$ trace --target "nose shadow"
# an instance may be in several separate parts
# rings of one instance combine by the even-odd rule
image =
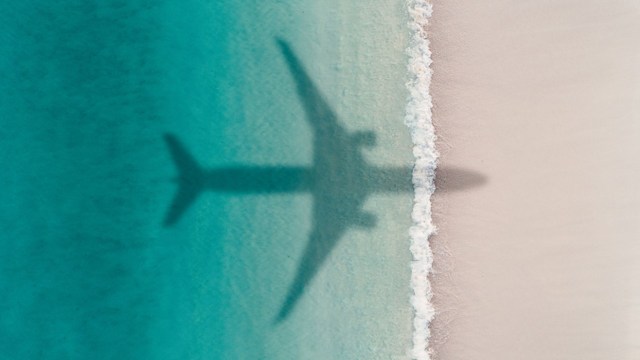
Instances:
[[[438,193],[461,192],[482,186],[488,182],[488,178],[482,174],[471,170],[455,167],[442,166],[436,169],[435,183],[436,187],[436,196]]]

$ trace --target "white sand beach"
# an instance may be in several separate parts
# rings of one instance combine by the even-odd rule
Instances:
[[[640,359],[640,260],[640,90],[640,3],[629,1],[562,0],[546,1],[488,0],[483,2],[464,0],[435,1],[430,32],[433,55],[433,77],[434,121],[439,139],[440,166],[474,170],[487,178],[483,186],[447,193],[448,186],[464,180],[439,174],[433,209],[439,232],[431,241],[435,257],[433,281],[437,319],[432,323],[434,359],[459,360]]]

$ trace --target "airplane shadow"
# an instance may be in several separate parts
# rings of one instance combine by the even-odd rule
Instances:
[[[372,131],[349,132],[338,120],[337,116],[313,82],[289,45],[284,40],[276,40],[293,79],[297,95],[303,106],[307,123],[313,130],[313,164],[306,167],[257,167],[249,166],[208,169],[203,169],[174,135],[165,134],[165,139],[179,173],[176,179],[178,190],[164,220],[165,227],[176,223],[201,192],[208,191],[239,193],[309,193],[313,196],[312,227],[306,246],[298,264],[296,273],[275,320],[277,324],[289,316],[314,278],[346,231],[351,228],[373,228],[376,223],[376,216],[361,209],[369,195],[377,193],[389,193],[412,192],[411,167],[377,167],[368,163],[362,153],[361,148],[375,146],[376,136]],[[476,172],[460,169],[444,170],[449,178],[460,179],[450,183],[449,191],[461,190],[480,185],[486,180]]]

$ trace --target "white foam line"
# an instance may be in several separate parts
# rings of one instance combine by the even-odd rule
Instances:
[[[436,188],[434,183],[438,154],[435,148],[435,133],[432,121],[432,101],[429,91],[431,80],[431,55],[427,33],[428,22],[432,13],[432,4],[425,0],[406,0],[410,17],[409,26],[411,33],[410,42],[407,51],[409,58],[408,68],[409,78],[407,85],[409,95],[404,123],[409,127],[414,145],[413,150],[415,161],[413,172],[414,200],[412,215],[413,224],[410,230],[412,259],[411,268],[411,286],[413,290],[411,301],[414,310],[413,327],[413,346],[410,352],[411,359],[422,360],[430,359],[429,342],[430,332],[429,325],[436,313],[431,303],[432,294],[428,276],[432,266],[432,254],[428,239],[436,230],[431,217],[431,196]]]

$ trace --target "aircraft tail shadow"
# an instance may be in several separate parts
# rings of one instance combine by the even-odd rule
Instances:
[[[206,181],[206,176],[205,172],[177,138],[170,134],[165,134],[164,137],[179,174],[177,178],[175,179],[178,185],[178,189],[169,208],[163,223],[166,228],[176,223],[191,204],[204,189]]]

